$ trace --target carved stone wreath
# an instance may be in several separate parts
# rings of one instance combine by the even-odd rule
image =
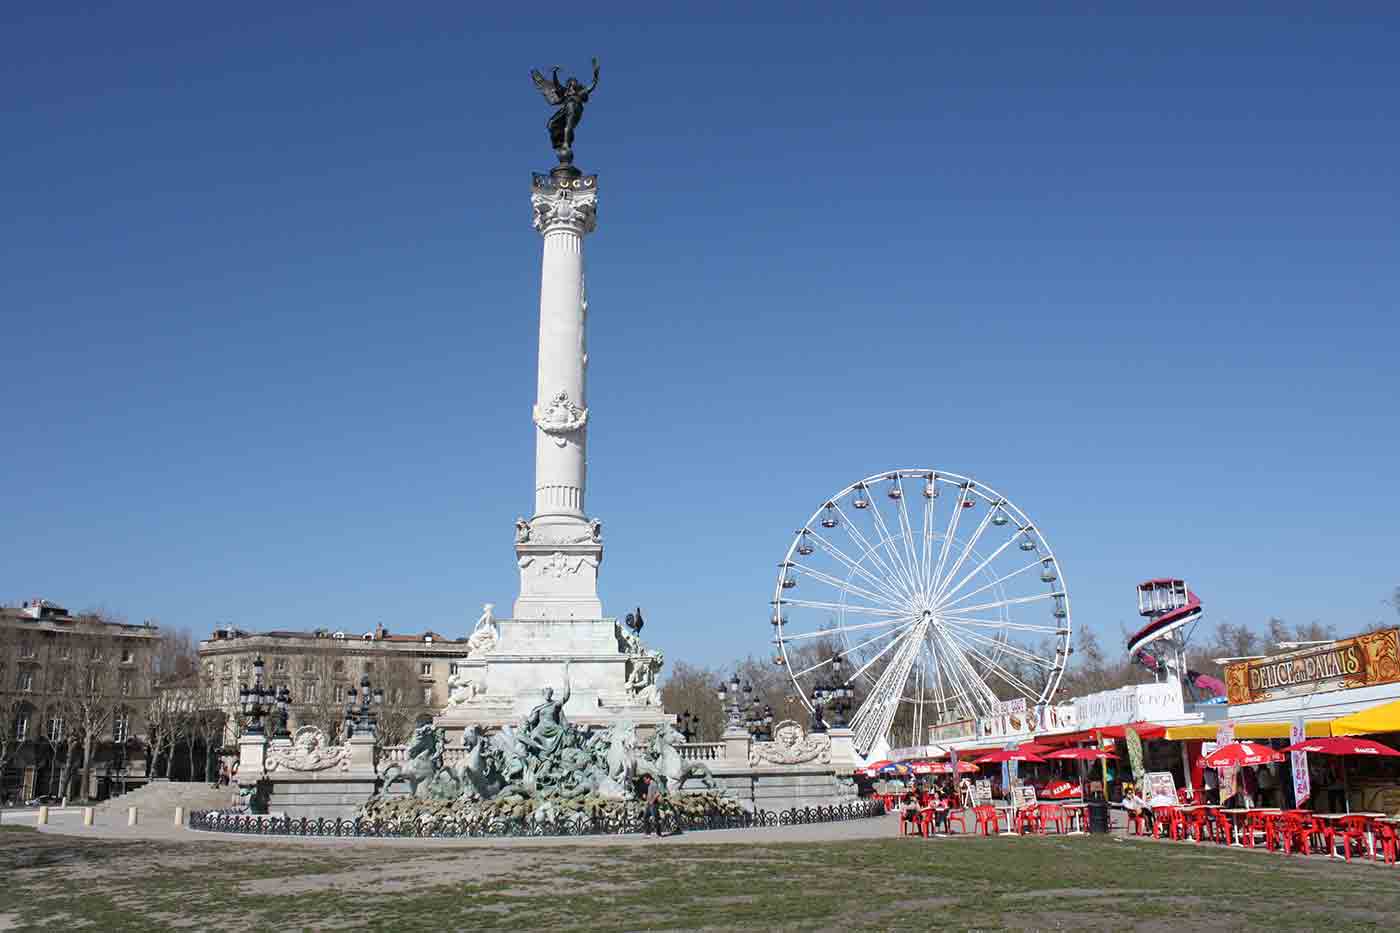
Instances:
[[[337,767],[342,771],[348,771],[350,766],[350,749],[347,745],[331,746],[324,732],[316,726],[302,726],[296,730],[291,745],[287,747],[274,746],[268,750],[263,769],[269,774],[282,769],[303,772],[322,771]]]
[[[566,435],[579,430],[587,424],[588,410],[580,407],[573,402],[566,391],[560,390],[543,409],[538,405],[534,406],[533,419],[539,429],[554,438],[556,445],[563,447],[567,442]]]
[[[784,720],[774,728],[774,738],[773,742],[752,744],[750,751],[750,764],[755,765],[763,763],[786,765],[813,762],[825,764],[830,762],[831,745],[829,736],[820,734],[805,735],[801,726],[793,720]]]

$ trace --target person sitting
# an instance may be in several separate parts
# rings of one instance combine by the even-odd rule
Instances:
[[[944,793],[940,793],[935,796],[934,801],[935,832],[939,834],[945,834],[949,833],[948,818],[952,803],[949,796]]]
[[[1152,835],[1153,814],[1146,800],[1139,796],[1135,787],[1129,786],[1126,790],[1121,805],[1127,814],[1130,824],[1136,824],[1140,833],[1148,835]]]
[[[905,832],[909,825],[913,824],[916,828],[916,832],[922,832],[920,806],[917,796],[911,791],[905,794],[901,806],[901,833]]]

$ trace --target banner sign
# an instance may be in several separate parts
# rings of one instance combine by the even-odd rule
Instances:
[[[1219,801],[1222,805],[1237,792],[1238,769],[1233,767],[1217,768]],[[1216,743],[1220,748],[1234,742],[1235,720],[1226,720],[1218,727]]]
[[[1078,729],[1089,729],[1164,718],[1179,718],[1185,714],[1180,686],[1172,683],[1150,683],[1130,686],[1077,698],[1073,701],[1075,724]]]
[[[1310,778],[1307,760],[1307,752],[1295,751],[1291,753],[1291,767],[1296,807],[1302,808],[1311,795]],[[1303,717],[1293,719],[1290,730],[1290,745],[1306,741],[1306,732]]]
[[[1036,707],[1037,731],[1053,732],[1074,729],[1077,723],[1074,704],[1068,703],[1040,705]]]
[[[976,735],[976,720],[968,718],[928,726],[928,744],[937,744]]]
[[[1400,629],[1387,629],[1267,658],[1238,662],[1225,666],[1225,680],[1229,702],[1233,705],[1252,703],[1306,694],[1356,688],[1400,681]]]
[[[984,737],[1030,733],[1033,724],[1029,715],[1025,698],[1017,698],[1012,700],[999,702],[993,705],[989,715],[978,720],[978,734]]]

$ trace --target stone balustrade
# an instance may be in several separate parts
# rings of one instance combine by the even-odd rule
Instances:
[[[685,743],[676,745],[675,747],[683,761],[707,762],[724,760],[726,756],[726,746],[724,742],[711,742],[707,743]]]

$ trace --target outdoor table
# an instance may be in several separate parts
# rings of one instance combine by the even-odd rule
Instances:
[[[1271,812],[1276,815],[1282,812],[1277,808],[1222,808],[1218,811],[1224,813],[1231,821],[1234,828],[1235,840],[1234,845],[1243,847],[1241,827],[1244,821],[1243,817],[1248,814],[1255,813],[1267,814]]]
[[[1071,829],[1065,834],[1069,835],[1086,834],[1084,823],[1087,818],[1088,804],[1084,803],[1067,803],[1062,806],[1069,819]]]
[[[1367,843],[1370,853],[1373,859],[1375,850],[1374,841],[1374,834],[1369,825],[1370,821],[1376,818],[1385,816],[1385,814],[1376,814],[1369,812],[1355,812],[1351,813],[1318,813],[1313,815],[1319,819],[1339,822],[1344,818],[1361,816],[1368,818],[1367,835]],[[1329,851],[1329,857],[1335,857],[1333,853]]]

